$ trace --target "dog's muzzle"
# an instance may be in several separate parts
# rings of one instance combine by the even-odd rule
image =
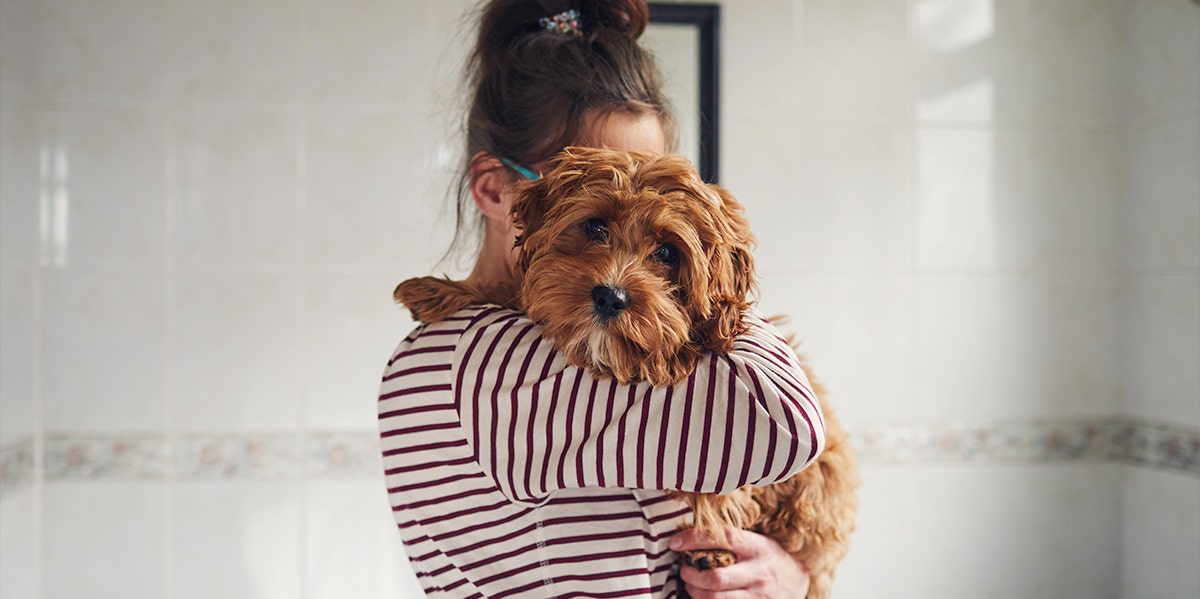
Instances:
[[[618,315],[629,306],[629,298],[626,290],[610,285],[597,285],[592,291],[593,306],[594,312],[601,322],[607,321]]]

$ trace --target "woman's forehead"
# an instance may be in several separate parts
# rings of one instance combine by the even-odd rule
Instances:
[[[617,111],[593,120],[589,132],[581,141],[581,145],[652,154],[662,154],[666,152],[666,135],[658,116],[650,112],[636,113]]]

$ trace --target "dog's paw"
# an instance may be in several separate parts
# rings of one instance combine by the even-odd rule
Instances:
[[[682,552],[682,559],[685,564],[699,570],[708,570],[728,566],[736,563],[736,557],[734,553],[728,550],[716,549],[707,549]]]

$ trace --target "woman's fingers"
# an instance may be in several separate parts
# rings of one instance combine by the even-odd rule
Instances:
[[[806,595],[809,581],[807,572],[772,539],[755,533],[726,527],[721,531],[726,541],[723,546],[712,539],[693,530],[686,530],[675,534],[670,541],[670,548],[676,551],[691,551],[717,548],[731,550],[737,557],[737,562],[730,566],[702,571],[685,565],[681,567],[680,576],[689,594],[696,599],[759,599],[791,596],[802,598]]]

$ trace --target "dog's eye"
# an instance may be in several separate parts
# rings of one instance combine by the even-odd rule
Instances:
[[[654,259],[666,265],[674,265],[678,259],[678,251],[673,245],[667,244],[663,244],[656,249],[652,255]]]
[[[584,228],[589,240],[596,241],[606,241],[608,237],[608,223],[604,219],[598,218],[591,218],[584,223]]]

